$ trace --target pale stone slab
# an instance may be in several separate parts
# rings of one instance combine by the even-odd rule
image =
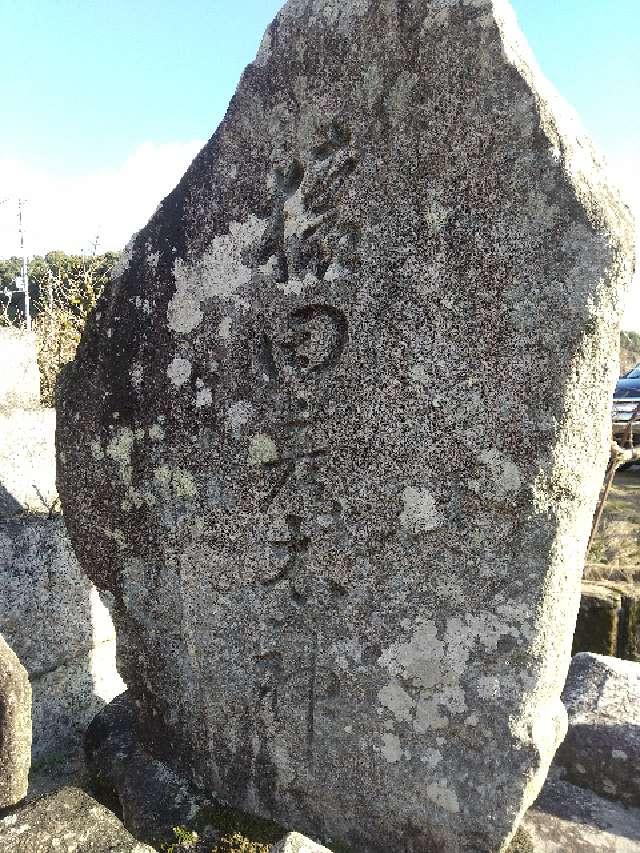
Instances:
[[[0,411],[0,520],[10,519],[25,513],[45,515],[59,508],[56,484],[55,445],[55,409],[9,409]]]
[[[608,451],[610,396],[617,374],[618,320],[632,264],[633,223],[577,125],[539,74],[506,3],[486,1],[289,0],[269,30],[219,129],[145,229],[133,239],[62,383],[59,428],[60,491],[74,546],[85,571],[113,596],[123,672],[137,706],[141,734],[156,756],[189,768],[197,784],[235,805],[355,852],[500,850],[537,794],[567,722],[560,695],[568,664],[590,523]]]
[[[0,328],[0,363],[2,367],[0,374],[0,408],[37,408],[40,404],[40,377],[37,362],[36,336],[27,332],[8,328]]]
[[[521,833],[528,843],[507,853],[640,853],[640,809],[626,808],[622,805],[597,796],[594,792],[552,777],[547,780],[540,798],[527,813],[521,826]]]
[[[0,849],[5,853],[79,853],[155,853],[154,848],[139,842],[127,832],[117,817],[80,789],[72,787],[67,787],[58,792],[48,795],[5,817],[0,819]]]
[[[626,805],[640,806],[640,663],[583,652],[573,658],[562,698],[568,710],[569,725],[568,734],[557,753],[556,762],[564,768],[566,777],[573,782]]]
[[[29,770],[31,762],[31,689],[26,671],[13,651],[0,634],[0,810],[12,806],[25,797],[27,791]]]
[[[33,758],[38,760],[46,756],[65,754],[77,748],[83,731],[100,708],[123,690],[124,685],[116,669],[116,646],[114,625],[92,582],[82,572],[70,545],[62,519],[30,515],[0,525],[0,629],[28,671],[33,687]]]

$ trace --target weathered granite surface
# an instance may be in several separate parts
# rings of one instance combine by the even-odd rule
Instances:
[[[588,532],[608,449],[610,395],[617,374],[618,318],[633,259],[631,218],[603,177],[597,158],[539,72],[504,1],[289,0],[269,29],[218,130],[144,230],[134,237],[62,383],[58,439],[60,492],[74,547],[86,572],[113,596],[122,672],[138,705],[140,731],[157,757],[189,767],[196,782],[234,804],[355,851],[500,850],[537,794],[567,721],[559,697],[568,665]]]
[[[547,780],[540,796],[533,807],[527,812],[520,829],[523,841],[519,850],[512,853],[640,853],[640,811],[599,797],[592,791],[577,787],[552,775]]]
[[[558,751],[556,761],[569,781],[627,805],[640,806],[640,663],[592,654],[582,653],[573,658],[563,696],[569,719],[568,734]]]
[[[23,799],[27,791],[29,770],[31,762],[31,691],[27,672],[0,633],[0,810],[9,807]]]
[[[37,362],[36,342],[35,335],[12,328],[0,328],[0,363],[2,367],[0,374],[0,408],[15,407],[26,409],[38,407],[40,403],[40,378]]]
[[[96,796],[106,805],[119,813],[127,829],[138,838],[161,847],[176,841],[175,826],[180,827],[186,834],[198,836],[193,853],[208,853],[212,850],[245,851],[249,853],[263,853],[286,834],[285,829],[274,824],[243,814],[212,800],[164,763],[151,756],[144,747],[135,728],[135,710],[128,693],[124,693],[99,712],[87,729],[84,741],[84,755],[87,777]]]
[[[79,853],[154,853],[153,848],[139,842],[127,832],[116,816],[78,788],[68,787],[60,791],[42,798],[7,816],[0,819],[0,849],[5,853]]]
[[[108,611],[91,582],[82,572],[70,545],[62,517],[50,518],[29,514],[0,525],[0,629],[28,671],[33,691],[33,758],[35,762],[48,756],[64,754],[77,749],[84,730],[99,709],[125,688],[117,671],[115,631]]]
[[[55,413],[53,409],[6,408],[0,411],[0,629],[28,672],[32,685],[33,761],[71,753],[79,746],[82,733],[97,711],[125,687],[115,668],[115,632],[108,612],[87,576],[83,574],[71,547],[59,509],[56,485]],[[23,354],[23,373],[38,372],[34,347],[27,347]],[[10,399],[24,402],[18,387]],[[8,369],[17,384],[23,374]],[[4,340],[0,337],[0,355]],[[6,376],[4,388],[10,388]]]

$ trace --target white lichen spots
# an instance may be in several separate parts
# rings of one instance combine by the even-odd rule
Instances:
[[[609,778],[604,777],[602,781],[603,781],[603,786],[605,793],[612,796],[617,793],[617,787],[612,780],[608,779]]]
[[[272,438],[268,435],[264,433],[256,433],[249,443],[248,458],[249,465],[260,466],[264,464],[277,461],[279,457],[276,445]]]
[[[388,95],[390,119],[396,125],[401,125],[408,115],[413,104],[415,96],[414,94],[419,81],[418,75],[404,70],[398,76]]]
[[[305,289],[306,288],[318,283],[318,279],[311,273],[307,273],[303,280],[295,277],[291,277],[285,282],[279,282],[275,285],[286,295],[292,295],[301,296]]]
[[[434,622],[426,621],[417,624],[411,637],[408,642],[396,642],[380,656],[378,663],[386,668],[392,675],[410,680],[415,687],[430,688],[439,683],[441,672],[441,663],[444,657],[445,650],[444,643],[437,639],[438,630]]]
[[[415,708],[415,703],[411,696],[406,692],[398,682],[392,682],[381,689],[378,694],[378,699],[381,705],[392,713],[397,721],[411,723],[413,718],[413,712]]]
[[[218,334],[221,340],[225,341],[229,340],[231,334],[232,324],[233,322],[231,317],[226,316],[220,321],[218,329]]]
[[[371,63],[363,75],[362,85],[368,105],[371,109],[383,91],[384,83],[384,76],[379,67],[376,63]]]
[[[426,220],[429,224],[432,231],[437,232],[441,231],[444,227],[450,216],[450,210],[443,206],[437,198],[432,198],[426,213]]]
[[[241,287],[249,283],[253,271],[243,261],[243,252],[263,236],[268,221],[252,216],[243,223],[231,222],[228,233],[215,238],[201,259],[191,264],[177,259],[174,266],[176,290],[168,308],[168,326],[176,333],[185,334],[194,330],[203,321],[202,302],[210,298],[227,298]]]
[[[294,236],[301,238],[311,229],[315,229],[327,220],[327,214],[316,215],[318,216],[308,214],[305,208],[303,197],[302,188],[299,188],[285,203],[283,211],[284,215],[284,234],[285,242]]]
[[[489,676],[481,676],[477,682],[477,690],[478,694],[481,698],[489,700],[498,698],[500,695],[500,682],[497,677]]]
[[[108,444],[106,449],[106,453],[117,465],[119,469],[121,481],[126,485],[130,485],[132,480],[131,452],[134,442],[134,435],[132,430],[126,426],[118,429],[113,437]]]
[[[419,362],[412,365],[410,369],[410,375],[412,380],[422,385],[426,385],[429,381],[429,377],[426,369],[423,363]]]
[[[133,247],[136,235],[134,235],[126,245],[119,258],[112,270],[112,278],[115,279],[121,277],[128,269],[132,259],[133,253]]]
[[[135,389],[139,389],[141,387],[143,379],[143,365],[139,362],[135,361],[132,365],[130,372],[130,376],[132,384]]]
[[[433,770],[437,765],[441,763],[443,757],[441,752],[434,748],[428,748],[420,758],[420,761],[425,764]]]
[[[160,441],[164,440],[164,429],[157,423],[152,425],[149,429],[149,436],[152,440],[156,441]]]
[[[262,38],[257,55],[255,59],[255,64],[261,67],[265,66],[271,57],[272,39],[271,34],[269,29],[267,29]]]
[[[427,532],[436,528],[442,524],[442,518],[436,508],[435,500],[428,490],[410,486],[404,489],[402,496],[404,508],[400,516],[400,521],[403,527],[413,533],[420,533]]]
[[[497,498],[503,498],[516,492],[522,487],[522,476],[518,467],[512,460],[501,453],[495,448],[482,451],[479,455],[479,460],[489,468],[491,480],[487,485]]]
[[[330,264],[324,275],[324,280],[331,283],[348,278],[352,273],[338,261],[335,258]]]
[[[455,790],[449,787],[446,780],[440,780],[430,784],[426,788],[426,793],[429,799],[443,809],[451,813],[459,813],[460,809],[459,802]]]
[[[104,459],[104,453],[101,445],[98,440],[93,440],[90,444],[91,453],[94,460],[96,461],[100,461]]]
[[[241,428],[248,423],[253,413],[253,407],[251,403],[247,401],[240,400],[232,404],[228,409],[226,415],[226,419],[231,429],[232,433],[235,437],[239,437]]]
[[[627,761],[628,759],[628,754],[624,751],[617,749],[612,749],[612,759]]]
[[[147,260],[150,271],[155,275],[157,273],[157,269],[160,257],[160,253],[157,251],[152,253],[148,247],[147,249]]]
[[[212,391],[209,387],[204,387],[197,391],[195,400],[195,404],[197,408],[208,407],[212,406],[213,402],[213,396]]]
[[[386,733],[382,735],[382,745],[381,750],[382,754],[389,763],[396,763],[402,759],[402,750],[400,740],[398,736],[390,733]]]
[[[154,474],[154,478],[157,484],[166,489],[169,489],[176,498],[183,499],[192,499],[196,497],[197,493],[197,487],[190,471],[179,468],[170,468],[166,465],[162,465],[155,469]]]
[[[179,357],[174,357],[174,358],[167,367],[167,375],[175,387],[181,387],[189,380],[192,370],[192,366],[189,360]]]

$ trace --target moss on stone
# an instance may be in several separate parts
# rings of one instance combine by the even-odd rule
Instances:
[[[506,853],[536,853],[529,833],[524,828],[520,827],[517,831]]]
[[[202,806],[194,820],[187,825],[174,828],[175,841],[162,845],[161,850],[165,853],[176,853],[183,850],[190,850],[194,853],[268,853],[272,846],[284,837],[287,831],[273,822],[217,804]]]

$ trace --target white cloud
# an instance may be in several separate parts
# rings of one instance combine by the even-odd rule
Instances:
[[[0,200],[9,197],[8,203],[0,205],[0,258],[18,254],[17,197],[25,198],[26,202],[24,210],[26,245],[28,254],[42,254],[48,251],[87,252],[99,234],[99,250],[121,250],[133,233],[145,225],[159,203],[174,187],[202,145],[202,140],[182,143],[157,144],[149,142],[141,144],[118,168],[77,176],[57,176],[35,170],[18,161],[0,160]]]

